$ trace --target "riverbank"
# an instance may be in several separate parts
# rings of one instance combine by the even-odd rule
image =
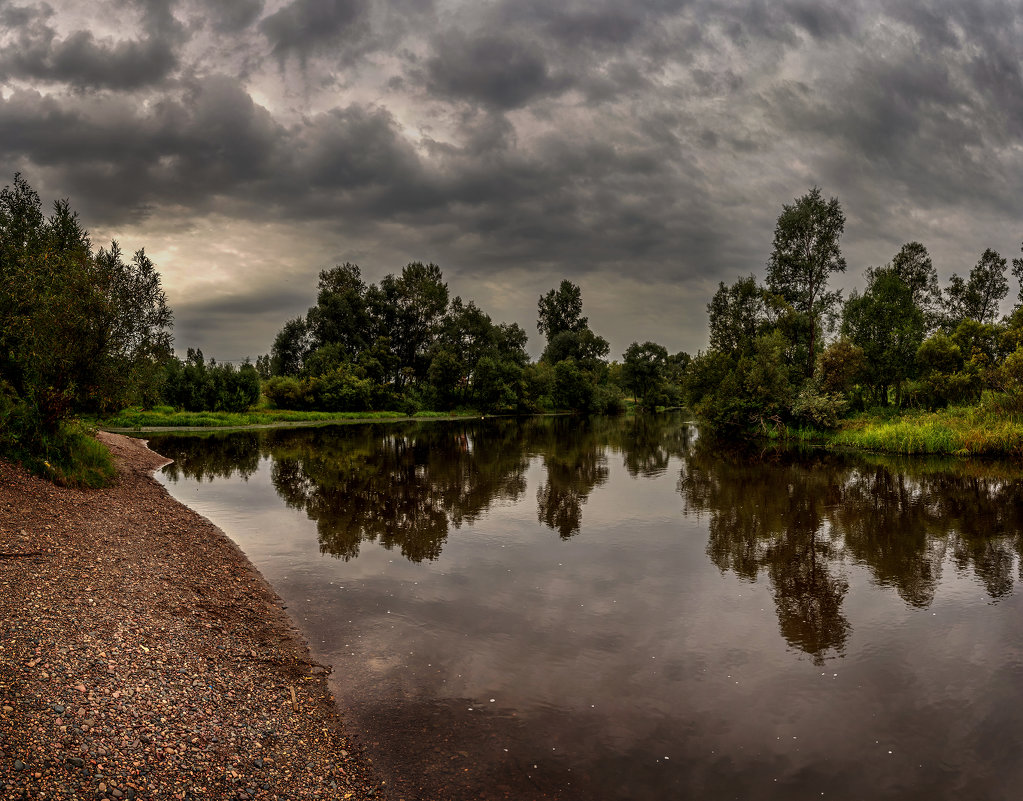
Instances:
[[[100,433],[114,455],[119,473],[113,485],[100,491],[61,488],[0,460],[0,788],[5,798],[342,799],[380,798],[383,792],[358,744],[345,732],[327,684],[327,669],[314,662],[275,594],[236,546],[218,528],[169,497],[150,473],[166,461],[135,439]]]
[[[200,430],[208,428],[230,429],[374,422],[419,419],[442,419],[480,416],[474,412],[448,413],[424,411],[411,416],[399,411],[345,412],[295,411],[260,408],[245,412],[195,412],[175,411],[169,407],[159,407],[153,410],[126,409],[111,417],[91,419],[87,421],[90,425],[116,433],[129,432],[133,433],[168,430]]]
[[[1023,456],[1023,420],[1018,413],[1000,408],[996,405],[973,405],[943,409],[932,412],[921,410],[905,410],[889,414],[865,413],[841,422],[840,427],[833,431],[821,431],[810,429],[789,429],[779,434],[786,440],[834,448],[907,455],[934,455],[968,457],[1002,458]]]

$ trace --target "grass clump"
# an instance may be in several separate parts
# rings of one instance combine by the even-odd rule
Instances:
[[[20,446],[17,442],[6,442],[5,455],[20,463],[31,472],[63,486],[90,488],[99,488],[109,485],[116,475],[116,469],[109,449],[96,439],[92,430],[78,422],[64,422],[56,431],[44,435],[34,442],[31,449]]]

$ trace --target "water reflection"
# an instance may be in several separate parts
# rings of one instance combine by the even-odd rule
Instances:
[[[845,608],[851,565],[866,565],[875,584],[893,589],[911,607],[925,608],[933,602],[945,568],[976,577],[993,600],[1010,593],[1019,580],[1023,540],[1023,474],[1013,465],[897,460],[822,453],[776,452],[756,455],[730,453],[702,440],[676,417],[650,417],[625,420],[555,418],[293,429],[201,437],[153,437],[153,448],[177,460],[166,470],[170,479],[253,475],[262,459],[270,459],[272,485],[287,505],[303,511],[316,525],[321,551],[348,561],[356,557],[364,542],[375,542],[415,562],[439,559],[451,532],[476,521],[497,503],[519,501],[527,492],[527,472],[541,467],[536,493],[536,520],[565,540],[585,533],[585,504],[606,485],[616,459],[633,478],[651,478],[677,469],[683,516],[707,518],[707,556],[718,569],[751,582],[768,581],[782,638],[817,662],[844,653],[852,629]]]

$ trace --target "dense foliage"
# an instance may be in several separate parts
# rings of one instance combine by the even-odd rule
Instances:
[[[845,220],[837,198],[826,201],[818,188],[782,208],[764,285],[751,275],[729,286],[722,283],[708,305],[711,348],[698,354],[685,375],[686,397],[696,412],[722,433],[741,436],[801,426],[823,429],[835,427],[844,416],[867,409],[941,409],[951,404],[976,403],[989,396],[992,407],[1011,412],[1023,411],[1023,313],[1019,306],[1011,316],[997,321],[999,303],[1008,295],[1007,260],[991,249],[984,251],[966,279],[954,274],[943,291],[926,248],[916,241],[905,244],[887,265],[866,269],[866,289],[853,292],[843,304],[840,292],[828,288],[828,275],[846,270],[839,243]],[[1012,272],[1023,281],[1023,259],[1013,259]]]
[[[45,462],[56,460],[75,438],[65,428],[77,413],[114,411],[129,403],[149,404],[157,399],[163,363],[170,353],[172,317],[154,265],[141,249],[125,262],[117,243],[96,252],[68,202],[59,200],[50,216],[44,215],[39,196],[20,175],[0,192],[0,448],[9,453],[36,454]]]
[[[304,316],[286,322],[274,340],[271,353],[257,360],[257,369],[264,374],[263,393],[276,408],[346,412],[397,408],[411,414],[422,409],[517,413],[556,409],[589,412],[615,412],[624,409],[626,388],[635,392],[638,402],[648,406],[679,399],[679,370],[671,371],[666,351],[647,368],[644,379],[637,383],[625,367],[608,363],[609,343],[589,328],[579,287],[566,280],[539,299],[537,328],[548,338],[542,357],[532,364],[526,351],[527,335],[518,324],[497,323],[473,302],[450,296],[438,265],[412,262],[398,275],[388,275],[377,285],[364,283],[359,266],[348,263],[320,272],[316,303]],[[683,353],[671,363],[676,366],[689,360]]]
[[[239,369],[229,363],[219,364],[213,359],[206,361],[201,350],[188,348],[185,362],[175,358],[168,360],[162,394],[165,404],[188,411],[242,412],[257,404],[260,398],[260,378],[254,366],[246,362]]]

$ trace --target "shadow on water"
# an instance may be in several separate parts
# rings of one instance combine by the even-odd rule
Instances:
[[[622,710],[619,718],[580,718],[549,704],[474,721],[458,735],[451,722],[465,700],[427,693],[368,704],[361,714],[409,764],[394,769],[412,797],[587,797],[595,786],[605,798],[658,798],[665,793],[738,793],[780,771],[786,778],[776,789],[755,797],[780,798],[842,777],[848,789],[831,795],[852,797],[867,787],[853,779],[860,755],[854,748],[829,769],[763,745],[759,756],[706,759],[697,755],[710,740],[732,745],[753,735],[728,733],[752,702],[702,707],[696,664],[725,663],[743,648],[764,650],[768,645],[727,644],[731,626],[739,633],[748,622],[731,623],[678,594],[678,586],[706,587],[713,578],[762,588],[782,640],[802,660],[819,667],[834,659],[857,656],[854,628],[869,642],[876,634],[850,607],[857,592],[868,593],[872,605],[900,601],[902,613],[928,609],[959,579],[982,587],[988,605],[1006,599],[1023,578],[1023,470],[1012,464],[894,458],[779,449],[751,454],[723,449],[674,416],[621,419],[553,418],[417,423],[258,431],[206,436],[153,436],[151,447],[176,461],[164,470],[169,482],[245,481],[265,469],[279,499],[314,523],[320,552],[353,564],[371,542],[421,567],[440,561],[460,530],[479,526],[500,507],[528,508],[547,545],[611,548],[622,567],[604,567],[589,584],[618,599],[643,583],[645,608],[674,609],[675,630],[658,633],[656,616],[642,613],[622,624],[609,612],[585,621],[592,629],[566,629],[566,647],[593,654],[590,670],[612,669],[631,648],[629,636],[652,642],[695,637],[701,614],[724,643],[679,646],[675,667],[655,676],[679,710],[642,724]],[[477,753],[512,728],[527,740],[538,729],[571,738],[584,753],[572,774],[569,762],[547,761],[545,769]],[[621,521],[643,518],[633,499],[658,482],[674,482],[675,518],[644,529]],[[688,523],[705,535],[701,567],[665,550]],[[443,606],[439,638],[492,600],[481,595]],[[615,686],[604,705],[643,708],[650,702],[631,687]],[[535,627],[529,640],[509,647],[521,660],[546,659]],[[682,751],[670,765],[639,766],[645,752],[671,745]],[[532,621],[550,612],[512,587],[507,597]],[[908,780],[889,773],[873,777],[874,787],[894,792]],[[848,707],[898,705],[875,687],[876,696]],[[773,665],[760,681],[786,686],[785,669]],[[946,765],[921,785],[933,793],[950,774]],[[997,765],[987,765],[973,780],[993,789]],[[497,573],[480,579],[482,593],[500,594]],[[713,603],[725,605],[732,591],[720,584]],[[763,713],[783,719],[793,712],[772,708]],[[634,532],[658,539],[657,551]],[[582,550],[555,557],[585,560]],[[459,754],[473,765],[462,769]]]

